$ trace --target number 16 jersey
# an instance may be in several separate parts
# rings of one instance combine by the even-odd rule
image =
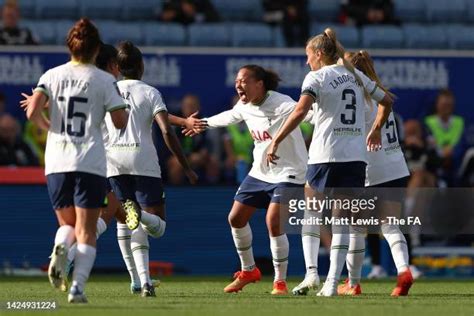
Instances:
[[[313,109],[314,113],[312,123],[315,127],[313,132],[313,136],[309,151],[309,164],[313,164],[333,162],[367,161],[366,155],[365,130],[365,104],[363,87],[358,84],[353,73],[341,65],[325,66],[317,71],[312,71],[307,74],[302,86],[302,95],[308,95],[314,98]],[[361,72],[355,69],[365,88],[375,100],[381,101],[386,93]]]
[[[45,174],[68,172],[84,172],[106,177],[106,163],[101,124],[107,111],[111,112],[126,107],[124,102],[115,84],[115,77],[97,68],[91,64],[70,62],[49,70],[41,76],[36,90],[44,93],[49,99],[49,111],[50,127],[48,134],[45,155]]]

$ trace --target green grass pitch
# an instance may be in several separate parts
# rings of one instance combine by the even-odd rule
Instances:
[[[205,277],[163,277],[161,286],[157,290],[157,298],[143,298],[129,294],[129,284],[126,276],[93,276],[88,284],[86,291],[89,301],[87,305],[73,305],[66,302],[66,294],[51,288],[46,278],[22,278],[0,277],[0,301],[2,305],[0,315],[17,315],[28,314],[23,311],[5,311],[6,301],[57,301],[58,309],[50,312],[42,311],[28,312],[33,315],[98,315],[111,316],[126,315],[130,316],[141,315],[223,315],[234,316],[269,315],[274,316],[283,315],[287,316],[300,315],[384,315],[431,315],[474,315],[474,280],[418,280],[413,287],[409,297],[391,298],[390,293],[396,280],[374,281],[363,281],[363,294],[358,297],[340,297],[324,298],[316,297],[314,293],[305,297],[285,296],[273,298],[270,294],[272,283],[268,277],[258,283],[247,286],[244,291],[237,294],[226,294],[221,290],[229,282],[229,278]],[[291,278],[289,284],[290,289],[298,283],[300,278]]]

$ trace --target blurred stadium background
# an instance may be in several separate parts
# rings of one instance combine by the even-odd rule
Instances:
[[[474,66],[474,0],[291,0],[170,0],[60,0],[0,0],[3,7],[0,40],[0,199],[2,217],[0,235],[0,274],[35,274],[48,263],[48,258],[57,224],[49,202],[42,171],[45,134],[27,122],[18,104],[22,92],[30,92],[43,72],[66,61],[69,57],[63,43],[67,32],[78,17],[88,16],[97,24],[104,42],[112,44],[129,39],[143,48],[146,71],[144,81],[155,86],[162,92],[170,112],[187,116],[199,109],[202,116],[212,115],[232,106],[234,77],[239,67],[251,62],[276,70],[282,76],[281,91],[297,99],[302,80],[307,72],[303,47],[307,38],[330,26],[336,30],[339,39],[347,50],[366,49],[375,57],[376,67],[382,80],[398,97],[395,106],[400,134],[412,174],[410,187],[472,187],[474,183],[474,117],[471,79]],[[239,267],[227,222],[227,216],[236,187],[251,164],[251,137],[240,127],[208,132],[192,139],[182,138],[182,144],[202,179],[198,187],[188,187],[176,163],[165,150],[157,128],[154,133],[165,180],[168,211],[168,230],[164,237],[152,243],[152,273],[169,275],[175,273],[228,275]],[[474,276],[474,249],[472,236],[412,236],[414,264],[427,276]],[[95,269],[105,271],[125,271],[115,237],[115,224],[101,237]],[[264,270],[271,273],[271,259],[263,212],[259,212],[252,221],[255,254]],[[304,264],[299,236],[291,236],[290,275],[304,274]],[[395,273],[388,246],[381,242],[381,263],[388,273]],[[446,120],[449,130],[446,143],[438,140],[441,127],[434,119]],[[320,261],[320,271],[324,274],[328,267],[328,258],[323,251]],[[369,251],[363,273],[370,271]],[[304,134],[310,139],[311,128],[303,125]]]

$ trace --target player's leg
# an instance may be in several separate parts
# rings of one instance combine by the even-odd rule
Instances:
[[[67,291],[68,282],[67,279],[67,254],[75,239],[75,232],[74,228],[76,221],[76,217],[74,209],[74,202],[73,198],[74,188],[73,183],[67,173],[55,173],[47,176],[47,184],[49,196],[57,217],[59,225],[55,238],[48,271],[49,282],[56,288],[59,288],[63,291]]]
[[[110,191],[107,196],[109,208],[113,208],[117,210],[115,212],[115,216],[117,223],[117,239],[120,250],[125,264],[129,273],[131,281],[130,286],[130,290],[132,294],[137,294],[141,293],[141,284],[134,259],[131,244],[132,230],[129,229],[125,222],[126,220],[126,216],[125,212],[121,206],[120,202],[114,193]]]
[[[392,292],[392,296],[403,296],[408,295],[408,292],[413,283],[413,278],[409,266],[408,246],[405,237],[398,226],[384,222],[381,227],[382,233],[389,245],[394,262],[397,269],[397,285]],[[400,208],[400,203],[392,201],[386,200],[379,204],[386,214],[399,218],[401,213]]]
[[[288,293],[287,284],[286,285],[289,252],[289,244],[288,239],[281,222],[281,212],[280,203],[275,203],[271,202],[268,208],[266,216],[266,224],[269,232],[270,244],[275,275],[274,276],[274,281],[272,295],[283,295]]]
[[[102,207],[100,210],[100,215],[97,221],[96,235],[97,239],[107,230],[107,227],[114,215],[114,210],[110,209],[109,211],[108,200],[107,196]],[[68,257],[68,269],[67,271],[68,275],[72,267],[77,248],[77,243],[74,243],[69,249],[67,257]]]
[[[241,262],[241,271],[236,272],[234,275],[235,280],[224,288],[224,292],[230,293],[242,290],[247,284],[260,281],[261,277],[261,273],[255,263],[253,254],[252,241],[253,237],[249,222],[251,217],[257,209],[267,209],[272,199],[266,190],[268,190],[269,183],[257,179],[250,176],[247,176],[240,185],[234,198],[234,203],[228,217],[235,246]]]
[[[87,300],[84,294],[85,285],[93,266],[96,255],[97,227],[97,223],[100,213],[100,207],[102,206],[106,192],[106,178],[95,175],[86,173],[76,172],[75,177],[74,201],[76,214],[76,222],[75,231],[77,243],[76,255],[74,259],[75,267],[74,267],[72,284],[69,292],[68,299],[69,303],[86,303]]]
[[[304,280],[291,291],[295,295],[307,295],[310,290],[317,290],[320,283],[318,272],[318,258],[321,239],[321,229],[320,225],[314,224],[302,225],[301,235],[302,233],[302,242],[306,271]],[[328,173],[327,165],[313,164],[308,166],[307,174],[306,176],[307,182],[304,189],[306,200],[319,199],[323,197],[323,193],[325,187]],[[320,218],[323,210],[317,209],[310,209],[305,209],[304,218],[308,220],[312,217]]]
[[[142,189],[137,187],[142,182],[138,181],[141,177],[130,175],[120,175],[109,178],[109,182],[115,195],[122,204],[123,209],[126,215],[125,218],[126,225],[129,230],[126,230],[125,226],[118,224],[118,232],[126,237],[130,231],[130,247],[131,257],[128,256],[129,252],[127,248],[127,237],[124,238],[122,244],[125,248],[123,252],[129,258],[126,262],[127,268],[132,267],[132,261],[136,269],[136,275],[131,273],[132,282],[131,289],[133,293],[138,292],[138,286],[140,286],[140,291],[143,296],[154,296],[154,290],[151,286],[151,282],[149,272],[149,247],[148,234],[144,231],[143,226],[139,223],[144,212],[137,202],[137,196],[142,197],[142,195],[135,194],[143,189],[145,193],[153,192],[157,187],[158,194],[162,194],[161,181],[156,187],[156,183],[144,184]],[[116,214],[123,219],[123,214],[121,211]],[[146,201],[139,201],[146,205]]]
[[[241,262],[241,271],[234,273],[235,280],[224,288],[225,293],[237,292],[243,289],[243,287],[250,283],[259,281],[261,277],[260,272],[256,266],[253,254],[252,243],[253,235],[249,223],[250,218],[256,210],[255,206],[246,205],[236,199],[228,216],[228,220],[231,227],[231,231],[234,243]]]
[[[334,220],[332,227],[332,237],[330,257],[330,266],[324,286],[317,296],[332,296],[337,295],[337,284],[340,278],[346,259],[348,251],[350,239],[349,230],[349,225],[344,222],[338,222],[338,219],[351,218],[350,210],[345,210],[334,208],[332,213]],[[347,163],[331,163],[326,188],[334,188],[337,190],[334,198],[342,200],[355,198],[358,193],[356,188],[364,188],[366,164],[363,162],[351,162]]]
[[[149,268],[149,251],[148,236],[155,238],[159,238],[164,235],[166,228],[166,222],[165,199],[162,182],[161,178],[141,176],[133,176],[135,190],[134,192],[137,203],[133,206],[136,208],[134,212],[139,212],[140,222],[140,226],[132,234],[132,250],[134,259],[142,288],[141,289],[141,296],[146,297],[155,296],[155,289],[152,283]],[[126,207],[125,212],[130,213],[129,209]]]
[[[365,229],[362,227],[355,227],[351,226],[349,246],[349,248],[346,260],[346,266],[348,271],[349,277],[344,284],[338,286],[338,295],[358,295],[362,293],[360,284],[362,267],[364,259],[365,253]]]

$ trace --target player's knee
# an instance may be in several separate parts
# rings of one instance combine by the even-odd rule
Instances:
[[[240,228],[244,227],[247,223],[239,216],[238,215],[231,212],[228,217],[228,221],[230,226],[234,228]]]
[[[280,223],[279,222],[278,218],[271,218],[266,220],[267,228],[270,236],[274,237],[277,236],[281,235]]]

